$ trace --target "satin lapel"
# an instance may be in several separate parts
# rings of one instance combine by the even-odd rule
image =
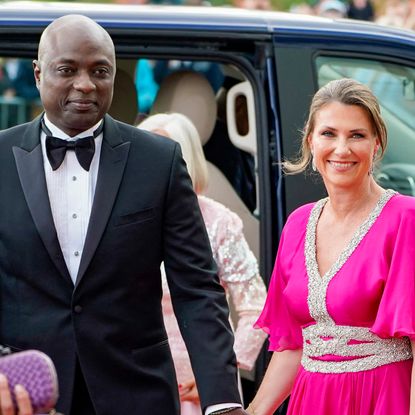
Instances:
[[[95,194],[85,242],[82,256],[75,286],[77,288],[91,261],[103,234],[112,210],[121,181],[126,163],[127,162],[130,143],[122,141],[119,130],[112,118],[106,116],[104,130],[104,139],[102,145],[99,170]]]
[[[22,147],[13,146],[13,152],[19,177],[26,201],[36,227],[43,242],[49,254],[51,259],[61,274],[73,285],[60,247],[52,216],[43,166],[43,159],[41,147],[39,140],[39,121],[35,120],[32,127],[28,128],[23,140]]]

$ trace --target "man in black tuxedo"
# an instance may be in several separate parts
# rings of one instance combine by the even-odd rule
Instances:
[[[228,321],[227,303],[217,276],[201,214],[178,144],[116,121],[106,114],[111,103],[115,71],[114,46],[108,32],[87,17],[71,15],[58,18],[46,28],[40,40],[38,58],[33,64],[35,77],[45,112],[32,122],[0,132],[0,342],[16,350],[35,348],[46,352],[55,363],[60,381],[60,396],[57,409],[67,415],[175,415],[179,413],[177,386],[171,357],[162,318],[160,264],[164,261],[176,315],[191,357],[203,409],[207,413],[246,414],[239,404],[233,340]]]

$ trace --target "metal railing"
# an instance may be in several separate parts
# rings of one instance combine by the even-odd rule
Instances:
[[[28,100],[24,98],[20,97],[8,97],[0,96],[0,130],[8,128],[15,125],[21,124],[28,121],[33,118],[33,108],[39,105],[38,100]]]
[[[11,126],[11,119],[13,116],[13,124],[20,124],[26,121],[27,106],[27,102],[24,98],[18,97],[0,97],[0,129],[4,129]]]

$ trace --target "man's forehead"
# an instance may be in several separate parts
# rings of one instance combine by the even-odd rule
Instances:
[[[69,45],[76,45],[87,40],[90,42],[95,42],[97,46],[99,45],[103,47],[106,45],[112,45],[112,41],[107,32],[98,26],[85,25],[77,23],[73,23],[68,25],[62,25],[51,28],[51,30],[46,33],[45,40],[57,44],[63,43]]]
[[[56,31],[61,32],[67,30],[74,30],[93,31],[97,32],[106,33],[105,29],[93,20],[81,15],[67,15],[53,21],[48,27],[47,30],[51,32],[55,32]]]
[[[96,31],[89,35],[85,32],[79,32],[69,34],[64,31],[54,30],[48,33],[39,45],[39,54],[51,61],[77,61],[81,59],[86,60],[88,59],[103,62],[101,63],[113,64],[115,60],[115,52],[113,44],[110,38],[106,38]]]
[[[45,48],[46,46],[52,48],[59,48],[59,46],[63,46],[69,50],[72,45],[75,49],[85,42],[83,41],[89,40],[91,44],[96,43],[96,47],[113,53],[114,47],[111,37],[102,27],[92,20],[83,16],[69,15],[57,19],[48,26],[44,32],[40,40],[39,49]]]
[[[50,61],[53,64],[64,64],[77,66],[83,64],[81,65],[96,66],[109,66],[114,67],[114,62],[109,56],[103,55],[98,56],[88,55],[82,54],[80,53],[75,56],[71,56],[67,54],[58,55],[52,55]]]

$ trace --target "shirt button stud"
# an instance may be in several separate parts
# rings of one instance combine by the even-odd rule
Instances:
[[[79,255],[79,251],[75,251],[74,254],[75,257],[78,257]]]
[[[76,213],[75,212],[72,216],[73,219],[76,219],[78,217]]]
[[[77,177],[76,176],[72,176],[72,181],[76,181],[77,179]]]

